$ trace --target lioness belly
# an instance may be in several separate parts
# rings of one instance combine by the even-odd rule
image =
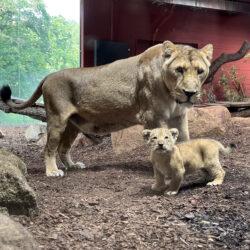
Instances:
[[[84,119],[78,116],[73,116],[69,119],[69,123],[70,122],[74,125],[81,131],[88,134],[105,135],[128,127],[131,126],[131,122],[123,122],[119,123],[111,122],[109,123],[105,122],[101,122],[87,121]]]

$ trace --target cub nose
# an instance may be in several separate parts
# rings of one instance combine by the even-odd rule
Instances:
[[[159,147],[159,148],[163,148],[163,143],[158,143]]]
[[[183,88],[183,92],[184,92],[186,96],[190,98],[192,96],[197,92],[195,91],[188,91],[184,89]]]

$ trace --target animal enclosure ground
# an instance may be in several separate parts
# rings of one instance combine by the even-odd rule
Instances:
[[[6,127],[1,129],[6,138],[0,140],[0,146],[12,152],[18,156],[28,165],[28,182],[37,194],[39,211],[38,216],[30,218],[25,216],[11,216],[17,221],[24,225],[34,236],[42,249],[152,249],[249,249],[250,240],[249,225],[250,220],[249,205],[249,170],[250,156],[249,152],[250,140],[250,129],[235,127],[230,128],[228,135],[224,138],[216,138],[226,145],[232,142],[238,143],[238,149],[234,150],[230,155],[221,157],[222,165],[226,172],[226,176],[223,185],[216,187],[207,187],[203,184],[197,183],[199,175],[187,176],[178,195],[170,198],[154,192],[150,189],[153,182],[153,174],[151,165],[149,161],[149,150],[146,145],[129,154],[117,156],[113,154],[109,136],[99,145],[82,148],[73,147],[72,152],[73,158],[84,162],[89,168],[85,170],[69,172],[62,178],[46,178],[43,160],[43,148],[33,143],[27,143],[24,138],[25,127]]]

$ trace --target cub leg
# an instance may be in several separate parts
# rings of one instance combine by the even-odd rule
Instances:
[[[79,129],[74,126],[69,120],[66,128],[61,137],[60,144],[59,142],[58,152],[61,160],[64,165],[65,165],[66,169],[71,170],[75,169],[86,168],[85,164],[84,164],[80,162],[74,163],[71,158],[70,153],[70,149],[79,132]]]
[[[167,195],[176,195],[178,192],[182,181],[184,177],[184,171],[180,170],[176,170],[176,172],[172,174],[171,179],[171,181],[168,189],[166,190],[164,194]]]
[[[201,169],[202,175],[202,177],[199,182],[202,183],[206,183],[212,180],[214,178],[211,178],[211,177],[206,169],[202,168],[204,169]]]
[[[220,163],[221,162],[216,162],[213,164],[210,163],[210,164],[206,169],[209,174],[213,179],[213,181],[207,183],[208,186],[219,185],[221,185],[223,182],[225,174],[225,172],[222,167]]]
[[[159,170],[158,171],[156,167],[152,167],[154,168],[154,172],[155,182],[152,186],[151,188],[154,192],[155,191],[159,192],[165,189],[166,187],[165,181],[165,177]]]

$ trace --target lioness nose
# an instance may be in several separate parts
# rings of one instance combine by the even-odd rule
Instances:
[[[197,91],[188,91],[184,89],[183,90],[183,91],[187,97],[189,97],[193,96],[196,92]]]

